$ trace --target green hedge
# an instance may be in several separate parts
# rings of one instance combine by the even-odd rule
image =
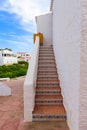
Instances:
[[[24,61],[20,61],[20,62],[17,63],[19,64],[14,64],[6,66],[7,65],[0,66],[0,78],[4,78],[8,77],[13,78],[22,76],[26,75],[26,74],[28,67],[28,63]]]

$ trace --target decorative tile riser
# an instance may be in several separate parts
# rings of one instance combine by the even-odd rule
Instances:
[[[49,60],[46,61],[42,60],[38,62],[38,65],[42,65],[46,66],[46,65],[50,66],[51,65],[55,65],[56,67],[56,65],[55,61],[47,61]]]
[[[39,62],[55,62],[55,59],[39,59]]]
[[[60,87],[60,84],[58,82],[57,84],[51,83],[52,84],[48,83],[39,83],[39,82],[35,85],[38,87]]]
[[[57,74],[57,71],[55,70],[38,70],[38,73],[52,73],[53,75],[53,73]]]
[[[54,54],[39,54],[39,57],[41,58],[44,57],[42,58],[50,57],[54,57]]]
[[[36,92],[36,95],[62,95],[59,93],[40,93]]]
[[[54,104],[62,105],[63,104],[63,100],[61,99],[52,99],[54,100],[50,99],[42,99],[44,100],[40,99],[36,99],[35,102],[35,104],[42,105],[56,105]]]
[[[51,54],[49,55],[54,55],[54,53],[52,51],[48,52],[42,51],[44,52],[39,52],[39,56],[42,55],[46,55]]]
[[[47,85],[49,86],[44,87],[46,86],[42,87],[42,86],[37,87],[39,86],[36,87],[36,91],[43,91],[41,90],[46,91],[59,91],[60,93],[61,89],[60,87],[56,85],[55,86],[51,85],[53,86]],[[49,87],[50,87],[50,88],[49,89]]]
[[[64,104],[62,103],[40,103],[38,102],[34,104],[39,105],[43,106],[41,105],[45,106],[45,105],[49,106],[53,105],[54,107],[55,105],[62,106]]]
[[[43,54],[48,53],[48,54],[52,53],[53,55],[53,52],[54,54],[53,49],[49,49],[49,51],[44,49],[42,51],[40,48],[39,53],[43,53]],[[44,53],[44,52],[45,52],[46,53]]]
[[[59,81],[57,77],[37,77],[37,81],[45,81],[43,80],[52,81],[57,81],[58,80]]]
[[[51,88],[55,87],[53,88],[58,87],[59,89],[60,85],[59,84],[57,85],[54,84],[54,85],[49,84],[45,85],[47,84],[42,84],[42,85],[37,83],[36,86],[37,88],[41,87],[42,88]]]
[[[56,68],[56,64],[54,63],[50,64],[52,63],[45,63],[47,64],[43,63],[38,63],[38,68]]]
[[[45,79],[50,79],[53,78],[51,79],[56,78],[58,79],[58,75],[54,75],[46,74],[47,75],[42,74],[38,74],[37,78],[42,79],[42,78]]]
[[[39,70],[44,71],[57,71],[57,68],[55,67],[50,68],[52,67],[47,68],[49,67],[38,67],[38,71],[41,71]]]
[[[50,51],[51,49],[53,52],[53,48],[49,47],[51,48],[39,48],[39,51],[46,50]]]
[[[53,79],[55,80],[51,79],[52,80],[47,79],[49,80],[41,79],[43,80],[37,79],[37,82],[40,83],[46,83],[47,82],[51,84],[51,83],[54,84],[52,83],[56,84],[60,83],[59,82],[58,78],[57,80]]]
[[[60,114],[56,115],[58,114],[54,115],[50,115],[38,114],[33,114],[33,121],[54,121],[63,120],[67,120],[67,116],[65,114],[63,115]]]
[[[51,83],[45,82],[37,82],[37,85],[59,85],[59,82],[49,82]]]
[[[56,67],[55,63],[54,65],[49,64],[47,65],[48,64],[45,65],[41,64],[43,65],[39,64],[38,67],[39,68],[46,68],[44,69],[49,68],[56,68]]]
[[[46,91],[40,90],[36,90],[36,95],[61,95],[61,91],[60,90],[58,91],[59,90],[52,91],[54,90],[50,91]]]
[[[56,64],[55,61],[50,61],[46,60],[46,61],[41,60],[37,62],[40,64],[43,64],[44,62],[45,65],[50,64]]]
[[[54,57],[39,57],[39,60],[51,60],[55,61]]]

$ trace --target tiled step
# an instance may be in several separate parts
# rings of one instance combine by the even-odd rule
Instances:
[[[45,73],[53,74],[57,74],[57,71],[55,70],[38,70],[38,73],[42,73],[47,74]]]
[[[37,85],[43,85],[41,86],[46,85],[44,86],[49,85],[47,86],[54,85],[59,85],[59,82],[54,82],[50,81],[52,82],[37,82]]]
[[[39,54],[39,57],[54,57],[54,54]]]
[[[61,94],[61,90],[38,90],[37,88],[36,93],[36,95],[60,95]]]
[[[35,98],[40,100],[51,99],[62,99],[62,96],[60,95],[51,95],[53,96],[49,95],[36,95],[36,97]]]
[[[45,64],[46,65],[51,64],[55,64],[56,65],[55,61],[51,60],[40,60],[39,59],[38,64]]]
[[[39,64],[38,67],[45,68],[49,67],[50,68],[55,68],[57,66],[54,64]]]
[[[42,106],[44,105],[36,105],[33,112],[33,121],[45,121],[58,120],[66,120],[67,119],[66,114],[66,112],[63,106],[61,105],[62,106],[54,105],[49,105],[51,106],[46,105]]]
[[[52,84],[49,83],[45,84],[46,83],[42,84],[43,83],[37,83],[36,86],[39,87],[46,88],[51,87],[49,88],[56,87],[60,87],[60,84],[59,83],[55,84],[54,83]]]
[[[39,77],[37,77],[37,81],[41,81],[39,80],[44,81],[48,80],[47,81],[49,82],[52,81],[56,80],[54,81],[58,80],[59,81],[57,76],[55,77],[51,77],[53,76],[49,77],[45,76],[46,77],[41,76]]]
[[[53,49],[41,49],[40,48],[39,53],[43,53],[43,54],[48,53],[50,54],[50,52],[53,53]],[[44,53],[44,52],[45,52],[46,53]]]
[[[53,47],[40,47],[40,51],[44,50],[47,51],[53,50]]]
[[[43,74],[38,74],[37,77],[40,78],[57,78],[58,80],[58,75],[57,74],[53,75],[55,74],[47,74],[49,73],[45,74],[41,73]]]
[[[39,57],[39,60],[55,60],[55,58],[53,57]]]
[[[53,50],[53,46],[40,46],[40,49],[44,49],[42,48],[47,49],[48,49],[52,48]]]
[[[53,105],[57,104],[58,105],[62,105],[63,102],[62,97],[61,95],[36,95],[35,100],[36,98],[35,103],[35,104],[42,105]]]
[[[43,83],[37,82],[36,85],[38,87],[46,87],[44,88],[49,87],[60,87],[60,83],[53,83],[55,82],[49,83]]]
[[[66,120],[67,118],[66,114],[33,114],[33,119],[31,120],[36,121],[57,121]]]
[[[49,61],[47,62],[54,61],[55,61],[55,59],[50,57],[51,58],[39,58],[39,61],[45,61],[43,62]]]
[[[59,82],[58,78],[54,79],[56,78],[51,79],[47,79],[41,78],[43,79],[37,79],[37,82],[43,83],[43,82],[47,83],[47,82],[51,84],[51,83],[55,83],[54,84]]]
[[[39,51],[39,55],[42,54],[54,54],[53,51],[48,51],[50,52],[46,51]]]
[[[43,70],[47,69],[52,70],[56,70],[57,72],[57,69],[55,65],[53,67],[52,65],[50,66],[42,65],[44,66],[38,66],[38,69],[43,69]]]
[[[35,102],[35,104],[42,105],[62,105],[63,104],[63,100],[61,99],[36,99]]]
[[[52,87],[48,88],[50,87],[36,87],[36,90],[40,90],[47,91],[49,90],[52,91],[50,90],[54,91],[52,90],[61,91],[61,88],[57,86],[55,87],[50,86]]]

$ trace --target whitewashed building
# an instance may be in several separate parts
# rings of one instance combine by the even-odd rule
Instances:
[[[56,66],[58,71],[63,99],[63,103],[65,107],[67,115],[67,122],[70,129],[71,130],[86,130],[87,128],[87,1],[85,0],[51,0],[51,4],[50,13],[36,17],[37,28],[37,32],[39,32],[43,33],[44,40],[43,44],[49,44],[53,45],[54,53],[56,61]],[[28,78],[29,74],[29,69],[28,72],[25,82],[24,90],[24,104],[25,120],[28,121],[28,116],[26,113],[30,114],[29,113],[29,108],[26,108],[27,105],[26,105],[29,101],[29,94],[28,90],[32,92],[33,95],[35,90],[35,88],[33,91],[31,86],[29,90],[28,86],[29,84]],[[35,84],[36,74],[36,72],[34,76],[34,70],[37,70],[37,67],[34,66],[37,65],[38,55],[38,47],[35,46],[36,52],[34,51],[36,55],[36,58],[32,58],[32,60],[36,60],[36,64],[35,61],[31,61],[32,65],[30,72],[32,77],[31,78],[30,85],[32,86]],[[34,99],[32,99],[30,103],[34,105]],[[29,104],[28,105],[30,105],[30,109],[33,110],[33,106]],[[33,53],[32,57],[35,56]],[[38,38],[36,42],[37,44],[38,40]],[[26,86],[28,87],[26,89],[25,85]],[[34,96],[31,97],[35,98]]]
[[[17,63],[17,57],[12,51],[5,49],[4,51],[4,49],[0,51],[0,65],[7,65],[15,63]]]
[[[31,58],[30,54],[27,52],[17,52],[17,55],[18,61],[24,61],[29,62]]]

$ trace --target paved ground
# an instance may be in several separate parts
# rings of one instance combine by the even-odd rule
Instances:
[[[65,121],[63,122],[59,121],[61,122],[38,122],[24,123],[23,120],[23,88],[24,78],[20,78],[22,79],[7,81],[9,82],[3,82],[7,85],[11,88],[12,88],[12,96],[4,97],[0,97],[0,130],[69,130]]]

